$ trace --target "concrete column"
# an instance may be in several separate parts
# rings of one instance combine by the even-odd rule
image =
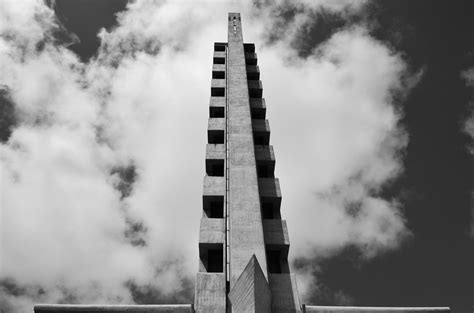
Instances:
[[[230,286],[231,290],[236,281],[254,254],[257,259],[267,280],[267,265],[265,251],[264,235],[261,216],[259,192],[255,158],[252,124],[250,109],[247,75],[240,14],[230,12],[228,20],[227,86],[227,94],[228,142],[229,185],[228,195],[229,199],[230,239]]]

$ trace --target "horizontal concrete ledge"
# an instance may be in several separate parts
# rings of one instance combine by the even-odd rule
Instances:
[[[129,313],[133,312],[150,313],[193,313],[194,309],[192,304],[161,305],[83,305],[61,304],[38,304],[34,306],[34,313],[47,312],[54,312],[58,313],[65,312],[107,312],[120,313],[125,312]]]
[[[375,312],[379,313],[392,312],[402,313],[421,312],[450,312],[450,307],[362,307],[340,306],[311,306],[303,305],[303,312],[310,313],[312,312],[317,313],[325,313],[336,312],[340,313],[349,312]]]

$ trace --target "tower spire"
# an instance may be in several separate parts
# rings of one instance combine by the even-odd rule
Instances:
[[[300,312],[300,306],[296,291],[295,277],[290,273],[287,260],[289,244],[285,221],[281,219],[280,209],[281,197],[278,179],[274,177],[275,160],[273,150],[269,143],[270,134],[269,123],[265,118],[266,108],[262,90],[254,44],[243,43],[241,17],[239,13],[228,13],[228,42],[214,44],[213,77],[211,87],[210,112],[203,199],[204,213],[201,221],[200,246],[200,270],[197,276],[195,306],[198,312]]]

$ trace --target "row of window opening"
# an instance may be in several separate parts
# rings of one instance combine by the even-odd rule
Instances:
[[[224,144],[225,137],[224,130],[208,130],[208,143],[211,144]],[[255,145],[269,145],[269,141],[270,133],[268,132],[253,132],[254,142]]]
[[[221,244],[200,244],[200,261],[203,267],[203,272],[214,273],[223,273],[224,269],[224,246]],[[287,246],[275,246],[267,245],[266,249],[267,269],[270,274],[276,274],[289,273],[289,267],[287,257]]]

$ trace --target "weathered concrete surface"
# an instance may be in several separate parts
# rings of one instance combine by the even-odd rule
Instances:
[[[286,221],[277,219],[264,219],[263,224],[265,243],[268,245],[285,246],[289,246],[290,244],[287,227]]]
[[[124,313],[192,313],[194,312],[192,304],[173,305],[78,305],[56,304],[39,304],[34,306],[34,313],[61,313],[72,312],[76,313],[97,312]]]
[[[228,130],[229,164],[229,203],[230,233],[230,285],[231,289],[243,271],[251,257],[255,254],[265,276],[267,275],[265,248],[260,208],[260,201],[256,168],[252,123],[251,119],[247,77],[247,68],[245,60],[240,14],[230,13],[228,25],[228,48],[227,71]]]
[[[206,175],[204,178],[203,197],[210,196],[224,196],[225,194],[225,177],[209,176]]]
[[[216,218],[202,218],[201,220],[199,238],[199,243],[217,243],[224,244],[225,238],[224,239],[225,233],[225,223],[224,219]]]
[[[214,130],[224,131],[225,129],[225,118],[209,118],[208,127],[208,131],[216,131]]]
[[[303,305],[303,313],[435,313],[450,312],[450,307],[365,307],[325,306],[313,306]]]
[[[224,64],[213,64],[213,66],[212,71],[225,72],[226,68],[226,65]]]
[[[207,144],[206,149],[206,159],[225,159],[225,145],[223,144]]]
[[[226,313],[226,284],[225,275],[222,273],[198,273],[196,279],[195,302],[195,307],[196,313]]]
[[[226,54],[225,51],[214,51],[214,58],[218,57],[223,58],[225,58]]]
[[[212,79],[211,84],[211,88],[225,88],[226,83],[225,79],[219,79],[215,78],[217,79]]]
[[[269,286],[265,276],[255,256],[252,256],[246,267],[233,286],[228,295],[232,313],[261,313],[271,313],[271,302],[272,298]]]
[[[301,307],[299,299],[298,292],[296,285],[296,278],[294,274],[269,274],[269,283],[272,294],[272,313],[292,313],[301,312]]]

